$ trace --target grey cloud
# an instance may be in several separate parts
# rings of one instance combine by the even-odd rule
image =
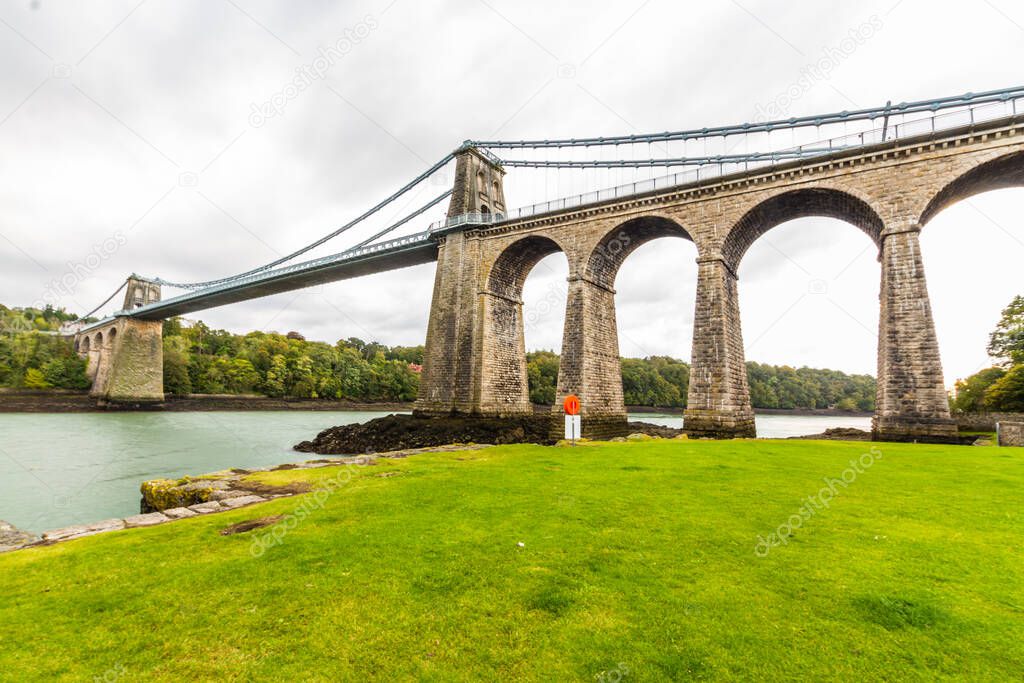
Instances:
[[[344,223],[468,138],[490,137],[498,127],[505,138],[614,134],[742,122],[800,78],[802,69],[874,13],[884,18],[884,29],[790,105],[795,114],[1004,86],[1015,81],[1024,51],[1017,29],[983,11],[966,13],[955,5],[906,0],[895,9],[889,0],[792,6],[753,0],[741,3],[768,28],[733,3],[634,3],[582,10],[578,4],[488,1],[507,21],[480,2],[237,3],[251,18],[228,2],[146,2],[100,43],[138,2],[80,6],[43,1],[35,12],[25,2],[0,9],[0,15],[51,56],[47,57],[3,26],[0,57],[5,65],[0,103],[0,181],[0,230],[44,265],[44,271],[0,239],[0,303],[31,304],[48,282],[118,229],[129,239],[62,303],[75,310],[98,303],[131,271],[180,279],[208,279],[247,269],[309,242]],[[865,328],[877,324],[877,266],[871,253],[861,256],[828,292],[852,317],[824,299],[802,304],[775,321],[807,287],[808,277],[833,278],[869,243],[863,235],[835,221],[812,219],[777,228],[752,247],[739,272],[745,338],[749,344],[771,326],[749,353],[755,359],[873,371],[874,350]],[[408,344],[423,342],[433,277],[430,265],[198,313],[210,324],[240,331],[266,326],[329,341],[352,335]],[[630,257],[616,286],[622,353],[689,355],[696,270],[692,248],[661,240]],[[262,127],[249,126],[250,108],[280,91],[302,66],[366,15],[374,15],[379,27]],[[510,198],[525,204],[581,190],[582,181],[512,170],[507,179]],[[564,286],[564,261],[554,259],[530,275],[525,296],[527,311],[538,307],[550,286]],[[530,347],[560,348],[565,303],[550,310],[526,336]],[[1019,202],[985,196],[975,201],[1011,232],[1020,234]],[[940,343],[959,357],[979,342],[969,326],[940,323]],[[947,296],[932,302],[938,320],[957,320],[956,304]],[[957,264],[956,277],[985,281],[985,263]],[[310,255],[333,252],[371,232],[369,226]],[[959,249],[948,237],[928,253],[939,262]],[[178,186],[182,172],[199,172],[196,188]],[[948,358],[948,378],[964,374],[964,364]],[[558,78],[559,63],[575,65],[573,78]],[[56,64],[71,64],[70,78],[53,77]],[[991,290],[1004,297],[1008,286],[1001,282]]]

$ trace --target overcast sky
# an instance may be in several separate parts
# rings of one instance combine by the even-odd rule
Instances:
[[[265,0],[155,0],[81,3],[21,0],[0,6],[0,304],[24,306],[48,297],[80,314],[98,304],[131,272],[189,281],[241,272],[298,248],[344,223],[469,138],[536,138],[637,133],[755,120],[794,86],[799,93],[780,113],[786,117],[1019,85],[1024,53],[1024,8],[1007,0],[959,3],[920,0],[811,3],[645,0],[610,3],[479,1],[270,2]],[[754,244],[740,267],[740,297],[748,360],[875,373],[879,267],[869,239],[852,226],[830,219],[804,219],[779,226]],[[1002,307],[1024,289],[1024,190],[1004,190],[974,197],[943,212],[926,227],[922,241],[947,383],[986,366],[985,343]],[[201,312],[193,316],[228,330],[297,330],[320,341],[355,336],[391,344],[423,344],[433,277],[432,264]],[[690,355],[696,270],[694,247],[683,240],[661,239],[644,246],[625,263],[616,284],[622,355]],[[529,348],[561,348],[566,261],[557,254],[536,267],[525,288]],[[510,205],[577,192],[575,181],[555,176],[527,187],[512,168],[505,181]],[[318,49],[340,45],[342,54],[306,89],[282,99],[285,86],[317,63]],[[807,78],[807,67],[827,57],[834,66],[828,76]],[[866,24],[875,29],[849,51],[849,34]],[[273,117],[252,114],[270,100],[278,105]],[[421,198],[444,190],[441,178]]]

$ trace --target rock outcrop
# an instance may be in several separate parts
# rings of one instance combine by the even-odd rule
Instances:
[[[0,519],[0,552],[12,550],[32,542],[38,540],[38,537],[28,532],[23,531]]]

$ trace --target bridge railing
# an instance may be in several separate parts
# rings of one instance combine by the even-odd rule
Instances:
[[[404,247],[421,245],[431,243],[431,233],[426,231],[348,250],[342,252],[258,273],[201,289],[195,290],[132,310],[132,314],[140,313],[169,304],[193,299],[223,291],[274,279],[287,274],[312,270],[326,266],[338,264],[361,257]],[[114,315],[127,313],[124,310]]]
[[[782,160],[791,162],[793,158],[805,159],[883,142],[929,134],[1008,117],[1024,115],[1024,98],[1008,97],[1002,101],[982,103],[913,120],[896,122],[866,131],[810,143],[777,151],[796,153],[793,157]],[[488,219],[485,215],[467,214],[470,218],[462,222],[444,226],[449,228],[459,224],[486,224],[527,217],[694,183],[713,178],[775,165],[783,162],[770,158],[759,160],[711,163],[676,173],[557,199],[509,210],[506,215],[494,214]],[[447,220],[454,221],[463,217],[458,216]]]
[[[434,233],[439,231],[469,225],[485,225],[495,223],[499,223],[507,220],[507,216],[502,213],[471,212],[471,213],[462,214],[431,223],[428,229],[427,233]]]

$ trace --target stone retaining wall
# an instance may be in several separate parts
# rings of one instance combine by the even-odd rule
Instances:
[[[960,431],[992,432],[996,431],[996,422],[1024,422],[1024,413],[958,413],[953,416],[956,421]]]

